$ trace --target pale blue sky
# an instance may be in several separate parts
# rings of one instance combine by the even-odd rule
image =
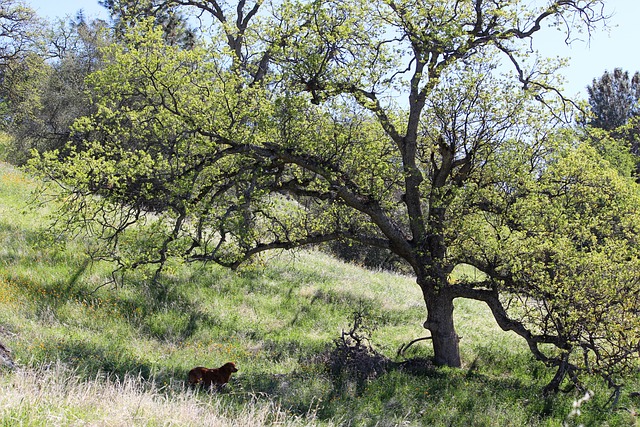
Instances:
[[[544,54],[548,56],[555,56],[570,57],[570,64],[563,73],[567,79],[565,90],[568,95],[579,94],[586,98],[586,86],[590,84],[593,78],[599,77],[607,70],[619,67],[632,73],[640,69],[640,0],[607,0],[607,13],[613,15],[609,23],[609,33],[602,29],[593,35],[590,41],[576,41],[569,47],[564,44],[562,35],[553,31],[549,31],[536,44],[537,48]],[[63,17],[67,15],[74,15],[79,9],[83,9],[86,15],[90,17],[97,16],[106,17],[105,10],[99,6],[97,0],[24,0],[42,16],[51,17]]]

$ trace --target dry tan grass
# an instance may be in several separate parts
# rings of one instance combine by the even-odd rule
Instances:
[[[52,366],[38,369],[19,369],[13,372],[5,372],[0,379],[0,425],[43,426],[213,426],[221,427],[286,426],[316,425],[312,413],[304,417],[292,415],[269,399],[256,399],[240,408],[233,408],[226,400],[231,397],[223,393],[209,395],[183,389],[181,385],[169,385],[160,387],[139,377],[129,376],[121,379],[98,377],[87,381],[59,363]]]

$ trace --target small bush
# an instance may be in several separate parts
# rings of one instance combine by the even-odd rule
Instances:
[[[327,362],[327,367],[332,378],[340,386],[348,386],[351,382],[355,381],[357,393],[361,394],[367,382],[374,379],[387,372],[391,366],[391,361],[372,347],[370,337],[376,328],[375,323],[368,325],[366,311],[358,310],[353,313],[353,321],[351,327],[348,331],[343,330],[340,337],[334,341],[334,348],[328,353]]]

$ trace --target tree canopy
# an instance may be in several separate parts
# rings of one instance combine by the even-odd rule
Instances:
[[[155,280],[162,280],[162,267],[171,256],[190,261],[213,261],[233,268],[262,252],[336,240],[351,241],[391,251],[410,266],[423,293],[436,364],[460,367],[459,339],[454,326],[454,299],[471,298],[486,302],[500,327],[524,337],[535,357],[558,371],[548,388],[555,391],[567,375],[576,380],[581,372],[601,373],[613,386],[638,354],[636,303],[638,293],[637,188],[572,134],[561,130],[563,117],[572,104],[562,96],[553,77],[557,64],[530,57],[532,39],[545,24],[564,25],[564,31],[591,30],[602,18],[602,0],[557,0],[538,7],[515,1],[378,1],[340,0],[325,2],[287,1],[274,5],[242,0],[233,5],[214,1],[167,0],[148,2],[156,10],[184,6],[211,20],[210,39],[186,48],[167,39],[151,19],[132,22],[122,41],[105,50],[106,66],[89,77],[95,113],[75,121],[73,140],[65,149],[44,154],[33,163],[42,174],[57,182],[62,208],[58,222],[66,228],[96,231],[105,243],[94,256],[115,261],[121,269],[157,264]],[[482,280],[452,282],[452,270],[459,264],[470,264],[481,272]],[[505,74],[498,64],[506,62],[514,71]]]

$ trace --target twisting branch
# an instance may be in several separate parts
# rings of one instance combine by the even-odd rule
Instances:
[[[567,103],[572,107],[584,113],[586,113],[582,106],[572,99],[565,96],[558,88],[533,79],[533,74],[526,75],[517,58],[514,56],[512,51],[501,43],[497,42],[496,44],[497,48],[505,54],[514,67],[518,79],[522,84],[522,89],[526,91],[535,88],[554,93],[566,107]],[[542,96],[536,94],[535,98],[545,106],[555,118],[567,123],[570,119],[567,112],[567,108],[563,108],[564,118],[558,116],[554,108],[547,103]]]
[[[215,251],[211,253],[198,255],[193,255],[186,261],[193,262],[201,262],[212,261],[218,264],[232,269],[236,269],[243,263],[259,253],[276,249],[282,249],[286,250],[293,249],[308,245],[324,243],[342,238],[342,235],[338,233],[331,233],[329,234],[320,234],[307,236],[303,238],[294,240],[275,240],[271,242],[258,244],[244,251],[242,255],[237,259],[231,262],[223,260]]]
[[[480,288],[483,286],[491,286],[493,282],[489,281],[484,283],[477,283],[464,285],[458,284],[450,286],[449,291],[456,297],[468,298],[485,302],[490,309],[498,325],[505,331],[510,331],[514,332],[525,339],[531,351],[536,358],[548,365],[557,365],[559,361],[546,355],[537,347],[541,344],[551,344],[560,349],[565,350],[570,350],[570,345],[559,336],[549,335],[535,335],[520,322],[510,318],[507,312],[500,301],[498,290],[492,289]]]

